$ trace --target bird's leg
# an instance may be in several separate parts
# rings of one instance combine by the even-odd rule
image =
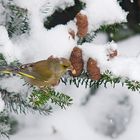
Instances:
[[[40,90],[47,94],[48,94],[51,89],[52,91],[52,88],[48,86],[40,86],[40,88],[39,86]]]

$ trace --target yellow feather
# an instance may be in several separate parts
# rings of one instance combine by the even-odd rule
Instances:
[[[32,79],[37,79],[33,76],[22,72],[17,72],[20,74],[24,76]]]
[[[17,72],[19,73],[15,73],[20,76],[25,76],[32,79],[37,79],[33,76],[22,72]],[[14,73],[7,70],[2,70],[4,71],[0,71],[2,73],[9,74]]]
[[[1,71],[0,72],[2,73],[9,74],[13,73],[12,72],[5,70]]]

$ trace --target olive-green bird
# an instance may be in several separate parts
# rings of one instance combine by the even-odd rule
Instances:
[[[26,64],[23,65],[18,68],[10,67],[0,68],[0,72],[7,73],[12,73],[17,74],[23,77],[29,84],[34,85],[40,88],[43,88],[50,87],[54,86],[58,84],[61,77],[69,70],[71,70],[73,74],[74,73],[76,72],[73,68],[70,61],[68,59],[62,58],[55,58],[52,56],[45,60],[39,61],[34,63]]]

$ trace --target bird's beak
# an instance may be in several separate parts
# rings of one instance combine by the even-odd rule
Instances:
[[[76,74],[76,70],[74,69],[71,71],[74,76]]]
[[[77,74],[76,73],[76,71],[73,67],[72,65],[70,69],[70,70],[73,75]]]

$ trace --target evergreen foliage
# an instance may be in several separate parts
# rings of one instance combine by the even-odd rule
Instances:
[[[0,92],[5,103],[5,111],[0,113],[0,136],[4,136],[8,137],[8,135],[12,133],[11,130],[12,125],[10,117],[8,112],[13,112],[18,114],[23,113],[25,114],[30,112],[34,113],[36,112],[47,115],[47,114],[51,113],[52,109],[52,104],[58,105],[63,109],[72,104],[72,98],[64,94],[54,90],[53,88],[46,88],[46,90],[40,90],[35,87],[29,85],[31,93],[28,93],[23,96],[23,94],[14,92],[10,92],[4,88],[0,86]],[[107,84],[111,84],[114,88],[116,84],[120,84],[127,87],[129,89],[140,92],[140,82],[131,80],[126,77],[118,77],[114,75],[109,71],[107,71],[101,75],[101,80],[91,80],[88,76],[87,72],[83,71],[79,77],[73,77],[67,74],[62,77],[60,81],[66,85],[70,85],[74,84],[77,88],[81,85],[85,86],[85,88],[91,88],[95,90],[99,88],[102,85],[107,88]],[[8,31],[9,36],[12,37],[18,36],[24,34],[29,33],[30,29],[27,9],[20,8],[14,4],[13,0],[9,0],[5,2],[5,0],[1,0],[0,2],[5,9],[4,14],[5,22],[3,23],[6,27]],[[84,8],[85,4],[78,0],[75,0],[75,5],[64,10],[57,9],[51,17],[47,17],[44,23],[45,28],[49,29],[59,24],[65,24],[69,21],[72,20],[79,11]],[[90,32],[87,36],[83,38],[79,38],[78,44],[81,44],[85,42],[91,42],[99,31],[108,33],[110,38],[115,40],[115,36],[118,36],[119,31],[126,28],[124,23],[121,24],[117,23],[112,25],[107,25],[101,26],[100,30]],[[3,55],[4,54],[0,54],[0,66],[8,66],[17,67],[21,65],[20,61],[15,60],[15,61],[9,64],[6,61]],[[13,76],[9,74],[0,73],[0,80]],[[25,81],[25,85],[27,84]]]
[[[24,9],[17,6],[15,4],[13,1],[14,0],[8,0],[8,2],[4,0],[3,0],[0,2],[5,9],[3,13],[3,14],[5,21],[3,24],[4,24],[7,29],[9,36],[10,37],[14,37],[27,33],[29,33],[30,28],[29,25],[28,13],[27,9]]]
[[[14,134],[17,130],[18,123],[16,119],[15,121],[15,118],[10,115],[9,114],[5,109],[3,112],[0,112],[0,138],[1,136],[4,137],[9,138],[9,134]]]
[[[46,18],[46,19],[44,23],[45,28],[50,29],[53,27],[54,27],[59,24],[65,24],[69,21],[74,19],[77,13],[84,8],[85,4],[79,0],[73,0],[75,1],[75,5],[67,8],[64,10],[59,9],[54,12],[53,14]]]

